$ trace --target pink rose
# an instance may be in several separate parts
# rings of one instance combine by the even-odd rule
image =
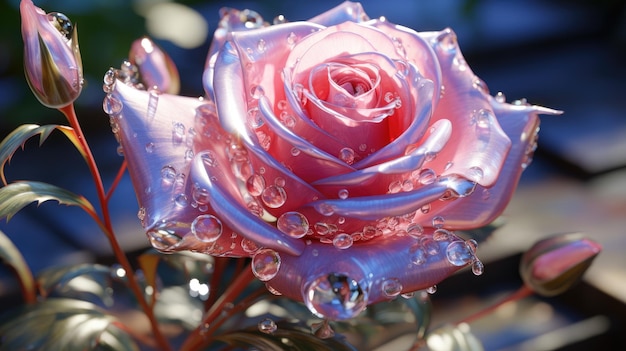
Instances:
[[[192,250],[219,256],[251,256],[253,273],[273,291],[306,303],[313,313],[333,319],[351,318],[361,312],[366,305],[430,287],[468,264],[480,275],[483,267],[475,255],[475,241],[461,239],[452,231],[485,226],[503,211],[534,151],[538,128],[538,113],[554,114],[558,111],[522,104],[510,104],[490,96],[484,83],[474,75],[461,55],[453,31],[419,33],[381,19],[369,20],[359,3],[347,2],[309,21],[267,25],[253,12],[224,10],[221,26],[216,32],[204,75],[208,98],[196,99],[144,91],[129,84],[115,83],[110,71],[105,105],[121,143],[141,207],[139,215],[153,246],[162,251]],[[123,70],[117,76],[127,77]]]

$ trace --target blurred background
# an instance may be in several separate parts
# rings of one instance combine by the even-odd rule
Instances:
[[[524,98],[531,103],[566,111],[562,116],[543,118],[538,150],[504,216],[506,221],[493,237],[479,247],[478,254],[488,266],[483,277],[472,277],[467,271],[441,284],[435,297],[435,323],[456,320],[520,284],[516,265],[520,254],[538,239],[554,233],[582,231],[605,246],[581,285],[565,295],[550,299],[530,299],[472,324],[473,331],[482,339],[487,350],[587,349],[591,346],[609,349],[626,348],[621,331],[626,330],[626,64],[626,2],[622,0],[442,0],[436,1],[364,0],[363,5],[371,19],[383,15],[390,21],[421,31],[454,28],[468,65],[488,84],[492,94],[502,91],[509,101]],[[340,3],[340,1],[237,1],[95,0],[91,1],[41,0],[34,3],[47,11],[63,12],[77,24],[87,86],[76,103],[79,117],[108,185],[112,181],[122,160],[102,107],[102,76],[110,66],[118,67],[127,56],[131,41],[148,34],[172,56],[181,74],[183,95],[203,96],[200,78],[212,33],[217,26],[221,6],[255,9],[268,21],[281,14],[291,21],[310,18]],[[38,208],[31,206],[0,227],[20,247],[35,274],[46,266],[82,262],[110,262],[111,255],[104,237],[86,215],[75,209],[46,202]],[[65,124],[62,114],[40,106],[24,81],[18,0],[0,0],[0,132],[3,137],[22,123]],[[5,168],[9,180],[26,179],[47,181],[94,199],[95,194],[88,171],[77,152],[59,135],[53,134],[41,149],[34,140]],[[125,177],[112,201],[113,216],[124,247],[131,253],[145,248],[148,244],[136,218],[137,208],[130,180]],[[19,291],[9,270],[0,269],[0,297],[8,297]]]

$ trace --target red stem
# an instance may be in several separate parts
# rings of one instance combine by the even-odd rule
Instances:
[[[529,296],[535,292],[529,288],[525,285],[524,285],[516,291],[497,302],[488,307],[477,312],[459,321],[454,324],[466,323],[470,323],[474,321],[482,318],[490,314],[498,308],[503,305],[510,302],[520,300]]]
[[[84,136],[76,115],[73,104],[58,109],[65,115],[77,138],[81,146],[89,169],[95,184],[102,214],[103,223],[106,230],[104,232],[110,244],[114,254],[119,263],[125,270],[128,278],[129,286],[150,322],[152,327],[153,332],[158,344],[165,350],[171,350],[169,343],[160,331],[158,323],[152,310],[145,299],[141,288],[136,279],[133,268],[117,240],[114,233],[107,202],[108,198],[104,188],[101,176],[90,148]]]
[[[127,166],[127,161],[125,158],[124,160],[118,171],[118,172],[107,194],[106,195],[105,201],[108,203],[110,199],[118,185],[121,180],[122,176],[123,176]]]
[[[207,312],[200,325],[188,337],[180,348],[181,351],[191,351],[195,350],[203,344],[205,326],[211,326],[214,321],[219,317],[222,312],[225,305],[234,301],[244,290],[254,278],[254,276],[251,269],[246,269],[236,277],[224,292],[211,307]]]

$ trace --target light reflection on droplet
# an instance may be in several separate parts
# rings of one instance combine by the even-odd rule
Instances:
[[[281,261],[279,253],[273,250],[269,249],[263,249],[256,252],[252,259],[251,267],[254,275],[261,281],[269,281],[277,275],[281,265]]]

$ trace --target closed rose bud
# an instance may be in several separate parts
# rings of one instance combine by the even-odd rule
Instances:
[[[170,57],[149,38],[144,37],[137,40],[132,44],[129,55],[129,59],[131,63],[137,66],[140,74],[141,81],[147,89],[153,89],[155,88],[161,92],[172,94],[178,94],[180,87],[180,80],[178,71],[174,63]]]
[[[83,82],[82,65],[78,43],[76,28],[64,14],[54,12],[46,14],[43,10],[35,6],[31,0],[22,0],[20,6],[22,24],[21,29],[24,42],[24,57],[26,78],[31,89],[40,102],[47,107],[58,108],[71,104],[80,94]]]
[[[520,273],[526,285],[538,294],[545,296],[553,296],[564,292],[578,282],[593,260],[601,251],[601,245],[593,240],[586,238],[580,233],[569,233],[555,236],[539,241],[523,255],[520,266]]]

